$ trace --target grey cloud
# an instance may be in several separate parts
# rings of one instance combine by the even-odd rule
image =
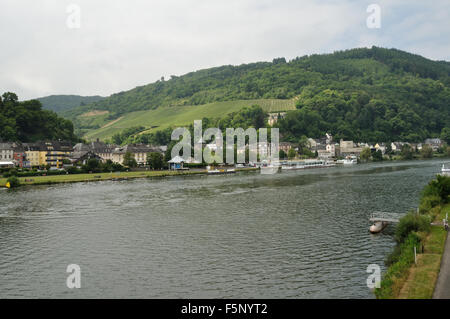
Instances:
[[[2,42],[0,53],[0,87],[4,90],[14,91],[23,99],[53,94],[107,95],[155,81],[162,76],[177,75],[203,68],[227,64],[237,64],[268,60],[281,56],[289,58],[306,54],[330,52],[354,47],[375,45],[398,48],[421,54],[434,59],[450,59],[450,49],[445,32],[449,30],[448,1],[435,1],[430,5],[424,7],[423,2],[418,0],[378,1],[382,9],[382,29],[370,30],[365,26],[367,5],[376,1],[315,1],[221,0],[96,1],[80,0],[65,1],[55,0],[32,0],[28,1],[4,0],[0,12],[0,35]],[[76,2],[81,8],[81,29],[68,29],[66,25],[66,6]]]

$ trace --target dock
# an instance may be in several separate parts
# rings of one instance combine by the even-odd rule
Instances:
[[[395,214],[384,212],[374,212],[369,219],[369,221],[374,222],[388,222],[395,223],[399,222],[399,217]]]

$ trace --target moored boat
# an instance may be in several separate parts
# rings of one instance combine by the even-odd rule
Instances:
[[[388,222],[382,221],[375,221],[374,224],[370,226],[369,231],[372,233],[378,233],[382,231],[386,226],[387,228]]]

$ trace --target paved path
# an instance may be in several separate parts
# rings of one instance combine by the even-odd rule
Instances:
[[[433,296],[433,299],[450,299],[450,237],[447,232],[447,237],[441,263],[440,271],[435,288]]]

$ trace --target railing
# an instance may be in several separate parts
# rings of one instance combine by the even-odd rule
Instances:
[[[379,221],[394,222],[398,222],[401,216],[395,213],[383,212],[378,211],[370,213],[372,214],[369,220],[373,222]]]

